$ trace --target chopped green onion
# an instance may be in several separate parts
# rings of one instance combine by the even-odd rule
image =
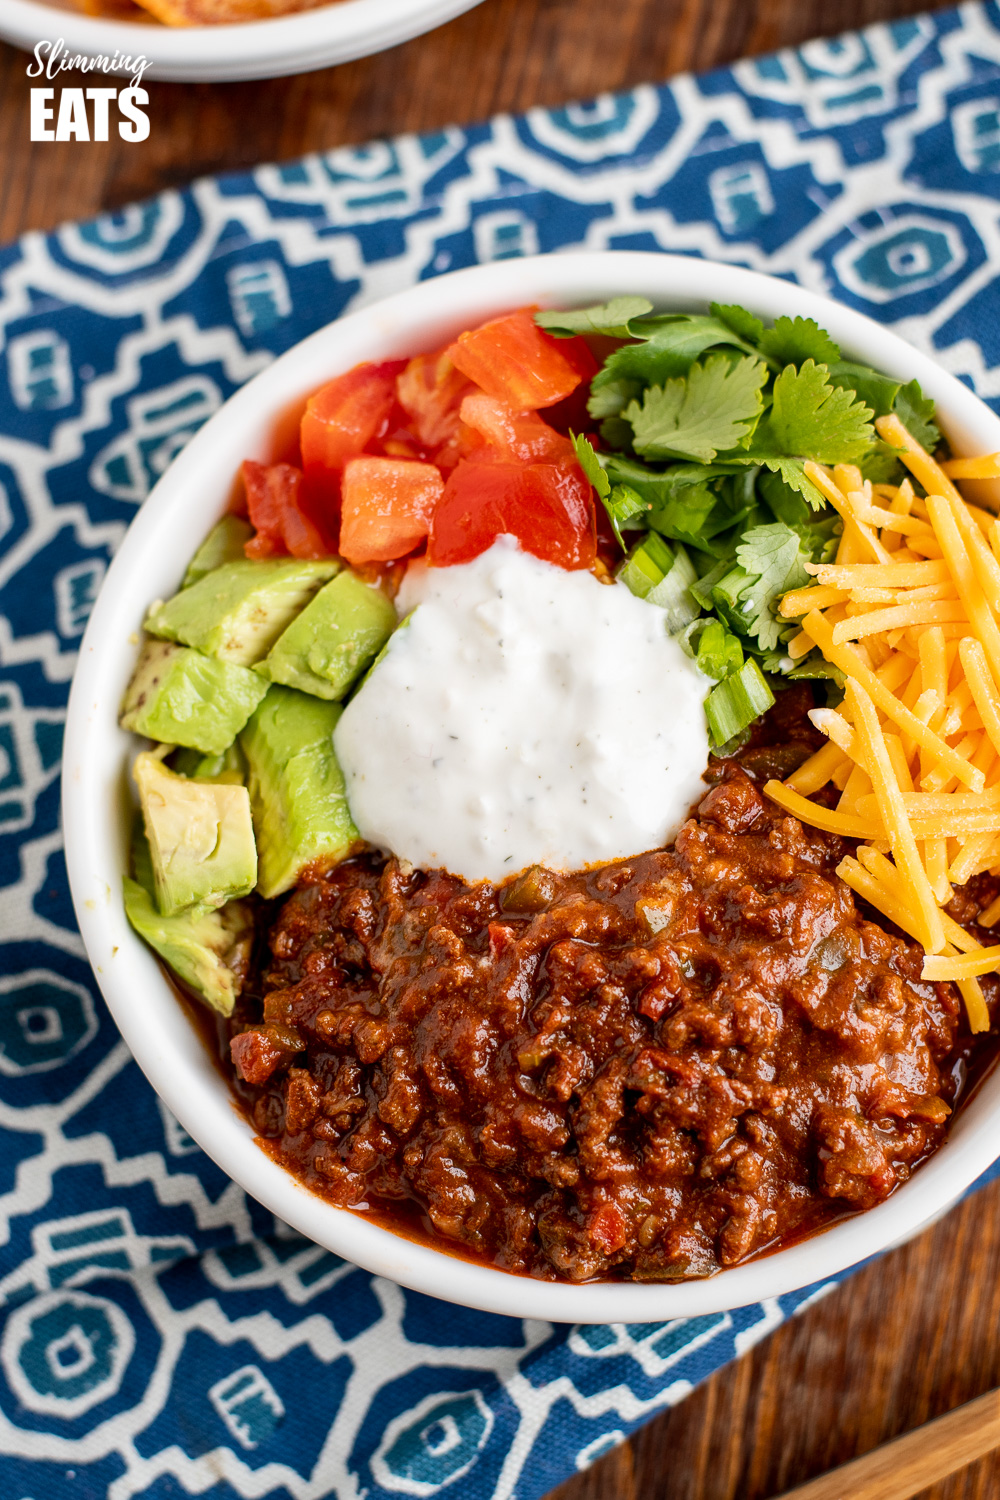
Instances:
[[[617,578],[639,598],[662,609],[666,616],[666,627],[670,635],[682,630],[698,616],[699,606],[691,596],[690,586],[696,579],[696,570],[685,549],[677,543],[672,547],[656,533],[649,533],[632,550],[617,571]]]
[[[648,533],[644,540],[634,547],[617,570],[616,577],[629,588],[631,592],[645,600],[653,589],[662,582],[674,565],[674,551],[657,533]]]
[[[715,605],[730,611],[738,611],[740,595],[744,592],[752,576],[742,566],[734,565],[713,585],[712,598]]]
[[[719,746],[712,746],[712,754],[719,759],[728,759],[733,757],[748,744],[752,736],[752,726],[747,726],[730,740]]]
[[[712,612],[715,607],[712,591],[715,586],[729,571],[732,565],[732,557],[717,563],[691,586],[691,593],[704,611]]]
[[[732,739],[774,704],[774,697],[755,659],[751,657],[746,660],[741,668],[716,686],[706,699],[705,708],[713,745],[720,746]]]
[[[674,634],[689,625],[699,615],[699,606],[690,593],[690,584],[696,580],[696,573],[693,563],[683,546],[677,545],[673,565],[660,582],[645,596],[647,603],[654,604],[663,609],[666,616],[667,633]]]
[[[701,617],[688,626],[679,637],[680,644],[687,654],[694,658],[700,670],[715,681],[720,682],[743,665],[744,654],[740,641],[726,629],[720,620],[714,617]]]
[[[611,489],[609,495],[601,497],[617,538],[622,546],[626,546],[620,531],[638,515],[646,513],[652,508],[633,488],[624,484],[615,484]]]
[[[731,566],[721,579],[715,583],[711,591],[712,608],[729,628],[742,635],[748,635],[750,622],[747,613],[748,606],[740,600],[754,579],[743,567],[737,564]]]

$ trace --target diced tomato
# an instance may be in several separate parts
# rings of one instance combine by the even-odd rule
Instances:
[[[469,561],[485,551],[500,534],[515,535],[525,550],[542,559],[568,569],[591,568],[596,556],[593,512],[590,484],[576,464],[481,462],[463,460],[451,474],[432,518],[427,557],[432,565],[446,566]]]
[[[599,370],[600,364],[584,338],[580,336],[557,340],[559,350],[579,374],[582,381],[590,382]]]
[[[590,378],[585,378],[575,390],[563,400],[546,409],[546,421],[556,430],[564,434],[585,432],[595,424],[588,411],[588,404],[590,397]]]
[[[284,485],[290,485],[292,473],[302,474],[290,465],[275,465],[268,467],[254,461],[245,460],[241,470],[246,496],[249,519],[257,534],[245,543],[245,550],[247,557],[258,558],[285,553],[285,547],[281,524],[281,490]]]
[[[606,1254],[612,1254],[623,1247],[626,1241],[627,1233],[626,1221],[620,1210],[616,1205],[609,1203],[596,1209],[589,1217],[587,1228],[591,1241]]]
[[[490,957],[493,961],[497,961],[515,945],[514,931],[512,927],[499,922],[493,922],[488,925],[489,947]]]
[[[444,349],[434,353],[418,356],[410,360],[397,378],[396,387],[398,400],[410,421],[414,434],[428,451],[437,449],[455,434],[459,420],[459,407],[463,396],[472,389],[471,382],[453,363]]]
[[[301,491],[294,503],[288,503],[283,516],[283,532],[286,546],[293,557],[314,560],[333,556],[336,550],[333,543],[306,512],[306,497]]]
[[[573,448],[569,439],[558,433],[534,411],[517,412],[504,403],[480,391],[464,397],[460,410],[461,421],[481,436],[498,458],[528,462],[560,463],[573,461]],[[487,458],[495,455],[486,452],[483,456]]]
[[[280,1067],[285,1067],[301,1048],[301,1039],[289,1027],[264,1025],[250,1028],[236,1035],[230,1043],[230,1053],[238,1075],[246,1081],[255,1085],[262,1085]]]
[[[418,443],[417,439],[410,434],[396,430],[392,435],[388,435],[378,444],[384,456],[419,460],[424,462],[425,456],[423,446]]]
[[[291,465],[282,463],[267,466],[247,459],[242,466],[249,518],[258,533],[244,545],[247,557],[259,558],[288,553],[299,558],[316,559],[333,555],[332,543],[307,513],[304,504],[302,471]]]
[[[350,563],[396,560],[412,551],[428,533],[432,514],[443,493],[444,482],[439,471],[434,465],[417,461],[376,456],[352,458],[345,467],[342,488],[342,515],[339,551]]]
[[[557,340],[536,326],[530,311],[522,310],[461,334],[446,352],[454,364],[487,394],[507,403],[519,411],[543,408],[561,401],[580,384],[583,374],[565,348],[576,340]]]
[[[459,419],[456,430],[448,440],[433,452],[433,461],[446,477],[462,459],[487,461],[496,455],[490,452],[487,442],[481,434]]]
[[[403,361],[391,361],[380,364],[361,364],[324,385],[308,400],[301,424],[300,435],[303,468],[309,481],[339,475],[348,461],[364,451],[390,416],[395,400],[396,377],[404,366]]]

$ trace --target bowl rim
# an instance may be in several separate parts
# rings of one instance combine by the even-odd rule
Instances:
[[[286,16],[239,23],[174,28],[145,21],[132,22],[92,16],[48,4],[43,0],[5,0],[0,11],[0,37],[31,53],[39,41],[63,37],[70,52],[112,55],[115,50],[146,55],[151,61],[145,77],[171,81],[239,81],[312,71],[383,51],[434,29],[479,4],[483,0],[329,0],[318,8]]]
[[[798,314],[814,317],[854,357],[919,383],[938,402],[941,421],[958,452],[1000,450],[1000,420],[966,385],[898,336],[857,312],[788,281],[693,257],[636,251],[598,251],[532,257],[462,269],[413,286],[335,320],[294,346],[236,392],[180,451],[135,516],[109,568],[82,641],[67,712],[62,797],[67,866],[73,901],[86,950],[113,1018],[145,1076],[194,1140],[247,1192],[304,1235],[364,1269],[431,1296],[494,1313],[572,1323],[648,1322],[725,1312],[835,1278],[852,1266],[917,1231],[957,1199],[1000,1154],[1000,1069],[987,1077],[961,1112],[943,1146],[883,1203],[796,1244],[722,1271],[710,1279],[669,1284],[548,1282],[511,1274],[408,1239],[320,1198],[265,1154],[150,951],[126,924],[119,891],[124,862],[123,759],[135,739],[117,728],[117,706],[135,658],[135,632],[155,591],[145,580],[151,573],[174,589],[193,546],[224,507],[241,457],[267,458],[278,415],[330,377],[363,359],[385,359],[433,347],[471,322],[525,304],[577,306],[627,292],[645,295],[666,310],[703,307],[710,300],[738,302],[767,317]]]

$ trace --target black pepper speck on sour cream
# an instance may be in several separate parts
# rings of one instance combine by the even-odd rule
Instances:
[[[566,871],[655,848],[673,838],[700,791],[709,753],[703,701],[711,684],[666,632],[663,613],[622,586],[606,586],[587,571],[569,572],[521,551],[514,538],[504,537],[471,563],[436,569],[411,563],[396,603],[401,617],[414,612],[390,640],[386,654],[347,707],[335,731],[335,749],[346,778],[351,813],[363,838],[422,868],[443,868],[470,881],[499,881],[532,863]]]

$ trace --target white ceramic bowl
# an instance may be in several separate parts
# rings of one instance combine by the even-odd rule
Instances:
[[[137,742],[117,727],[116,712],[136,658],[135,636],[151,599],[174,593],[191,552],[225,506],[238,465],[246,456],[267,460],[276,416],[329,378],[363,360],[384,360],[430,349],[467,326],[519,305],[582,306],[624,293],[645,294],[664,310],[701,310],[710,299],[739,303],[770,319],[782,314],[813,316],[852,356],[908,380],[915,376],[934,401],[957,453],[1000,450],[1000,421],[974,394],[923,354],[859,314],[781,280],[692,258],[629,251],[539,257],[468,269],[428,281],[333,323],[294,347],[232,397],[176,458],[136,517],[109,571],[82,643],[66,726],[63,805],[68,868],[76,911],[88,953],[114,1018],[146,1076],[194,1139],[247,1191],[303,1234],[370,1271],[443,1299],[505,1314],[575,1322],[645,1322],[731,1309],[826,1279],[910,1234],[943,1210],[990,1164],[1000,1149],[1000,1069],[960,1115],[941,1150],[885,1203],[799,1244],[703,1280],[671,1285],[617,1283],[555,1284],[512,1275],[407,1240],[314,1196],[262,1152],[153,957],[126,923],[120,892],[127,845],[126,763]]]
[[[299,14],[242,24],[180,28],[92,17],[76,9],[71,0],[51,4],[44,0],[2,0],[0,7],[0,37],[31,53],[40,40],[65,40],[67,53],[145,55],[151,62],[146,78],[195,82],[259,79],[312,71],[385,50],[431,30],[475,6],[481,0],[339,0]]]

